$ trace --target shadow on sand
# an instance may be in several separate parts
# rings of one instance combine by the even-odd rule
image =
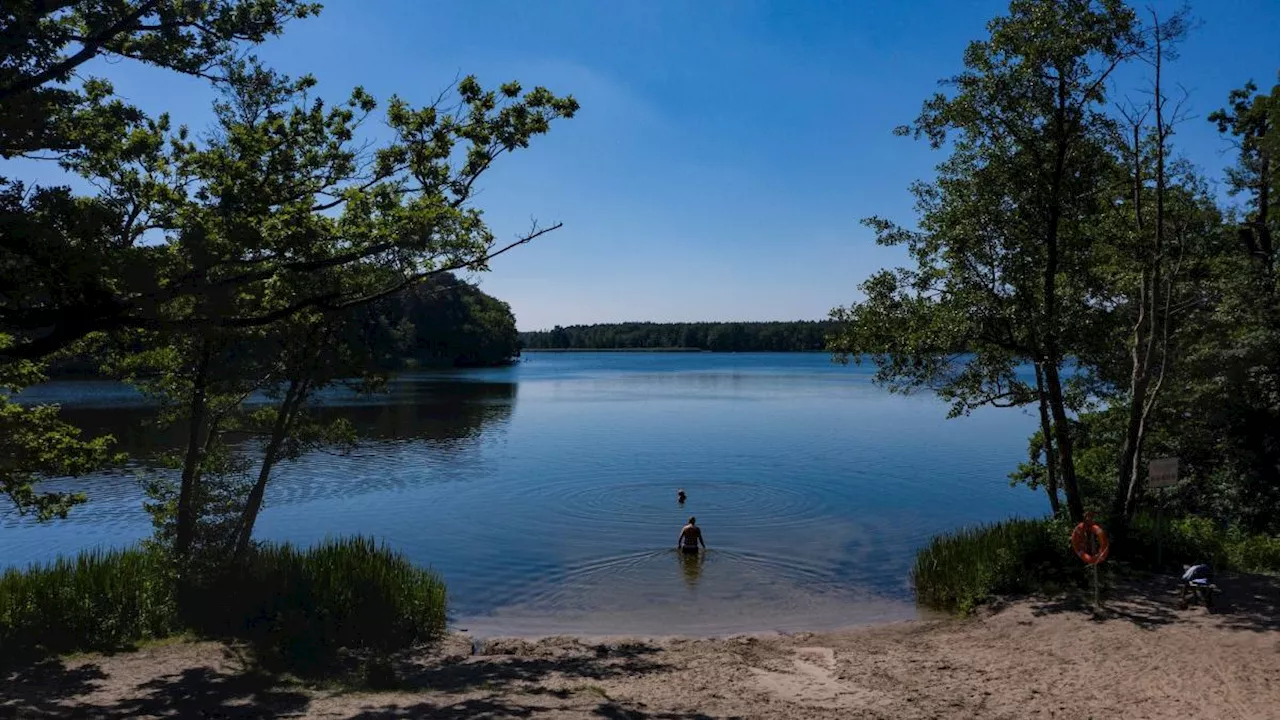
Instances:
[[[69,667],[60,659],[47,659],[25,669],[6,673],[0,691],[0,718],[63,718],[212,717],[235,719],[266,718],[303,713],[310,701],[310,696],[298,690],[280,686],[274,678],[249,671],[226,672],[209,667],[190,667],[133,684],[107,675],[99,664],[87,664]],[[100,702],[85,702],[85,696],[104,689],[119,697]]]
[[[325,707],[325,716],[367,720],[426,717],[439,718],[532,718],[566,711],[613,720],[714,720],[710,715],[649,710],[642,704],[627,704],[612,698],[592,681],[673,671],[672,667],[651,659],[658,649],[643,643],[584,645],[575,643],[565,655],[542,658],[519,657],[518,650],[497,646],[478,657],[453,656],[420,662],[400,661],[395,697],[375,693],[356,695],[306,687],[253,671],[238,652],[224,650],[224,663],[185,668],[136,682],[129,677],[110,677],[99,664],[70,665],[54,658],[14,671],[0,672],[0,718],[64,718],[211,717],[241,720],[309,715],[317,698],[340,699],[339,707]],[[548,689],[536,685],[554,677],[564,689]],[[406,692],[417,695],[404,702]]]
[[[1229,574],[1218,577],[1217,583],[1221,591],[1216,597],[1213,608],[1208,610],[1194,601],[1185,610],[1179,598],[1177,577],[1156,575],[1138,579],[1128,579],[1112,587],[1104,587],[1102,594],[1102,611],[1093,615],[1096,622],[1127,621],[1145,629],[1153,629],[1200,615],[1212,616],[1213,621],[1233,630],[1261,632],[1280,630],[1280,578],[1266,576]],[[1061,612],[1091,612],[1093,608],[1092,593],[1081,591],[1038,602],[1033,606],[1033,614],[1043,615]]]

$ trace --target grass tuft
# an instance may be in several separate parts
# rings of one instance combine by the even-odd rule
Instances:
[[[144,549],[90,550],[72,558],[59,558],[50,563],[33,565],[25,570],[9,569],[0,577],[0,646],[8,653],[57,653],[117,649],[141,641],[165,637],[180,630],[171,567],[161,554]]]
[[[346,650],[365,657],[382,657],[440,639],[446,624],[446,588],[438,574],[414,566],[402,555],[370,539],[355,537],[328,541],[312,548],[300,549],[290,545],[263,545],[252,552],[240,572],[208,585],[179,592],[172,561],[164,553],[145,548],[87,552],[23,570],[11,569],[0,576],[0,645],[6,658],[119,649],[193,630],[202,635],[246,640],[269,669],[307,673],[324,671]],[[373,672],[381,679],[383,669],[374,659]]]
[[[1075,580],[1061,572],[1072,561],[1079,566],[1068,545],[1066,525],[1046,519],[1031,520],[1016,519],[965,529],[934,537],[929,544],[918,552],[911,576],[918,601],[930,607],[966,614],[993,596],[1031,592],[1044,586],[1046,581],[1057,576],[1060,582]]]
[[[1057,591],[1069,587],[1081,587],[1088,583],[1087,567],[1073,554],[1069,542],[1071,525],[1063,521],[1045,518],[1012,520],[960,530],[937,536],[917,554],[911,577],[918,601],[929,607],[964,614],[997,596]],[[1127,539],[1113,550],[1103,567],[1107,572],[1121,566],[1141,570],[1176,571],[1186,564],[1208,562],[1218,571],[1260,572],[1280,572],[1280,538],[1247,534],[1237,530],[1221,528],[1210,520],[1190,517],[1165,521],[1158,548],[1155,518],[1141,515],[1133,521]]]
[[[243,573],[229,579],[207,596],[218,600],[203,610],[201,622],[208,629],[251,640],[262,652],[262,660],[302,672],[322,668],[335,661],[340,650],[385,654],[436,641],[444,634],[446,619],[446,589],[443,580],[434,572],[413,566],[403,555],[367,538],[357,537],[330,541],[304,550],[288,544],[262,546],[253,553]]]

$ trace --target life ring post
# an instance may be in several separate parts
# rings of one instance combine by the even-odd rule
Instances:
[[[1086,513],[1082,522],[1077,525],[1071,533],[1070,540],[1073,551],[1088,565],[1092,566],[1095,614],[1100,611],[1098,567],[1107,557],[1109,553],[1109,539],[1107,533],[1093,518],[1093,513]]]

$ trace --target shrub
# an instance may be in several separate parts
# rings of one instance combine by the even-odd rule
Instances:
[[[435,572],[415,567],[404,556],[368,539],[357,537],[330,541],[303,551],[287,544],[258,546],[249,556],[242,571],[226,579],[206,597],[215,602],[206,604],[198,620],[205,628],[250,640],[260,651],[260,659],[303,673],[325,668],[335,660],[339,650],[370,651],[380,656],[436,640],[444,633],[446,619],[445,584]]]
[[[8,569],[0,578],[0,648],[15,655],[40,651],[57,653],[118,648],[145,639],[163,637],[176,631],[179,627],[171,567],[162,554],[142,549],[87,551],[74,558],[62,558],[24,570]]]
[[[1251,535],[1244,533],[1233,533],[1229,538],[1226,551],[1229,566],[1242,572],[1269,573],[1280,573],[1280,537],[1271,537],[1263,535]]]
[[[1244,572],[1280,572],[1280,538],[1257,534],[1251,534],[1237,527],[1225,527],[1209,519],[1193,517],[1178,518],[1165,521],[1161,541],[1160,564],[1156,563],[1157,549],[1156,522],[1152,516],[1146,515],[1135,518],[1130,535],[1124,546],[1123,558],[1135,566],[1155,570],[1172,570],[1188,564],[1207,562],[1220,570]]]
[[[938,536],[919,552],[911,574],[918,601],[928,606],[964,614],[994,596],[1052,590],[1067,586],[1080,586],[1088,582],[1087,569],[1073,553],[1069,543],[1071,525],[1063,521],[1047,518],[1009,521],[965,529]],[[1109,560],[1102,566],[1105,571],[1120,566],[1142,570],[1166,571],[1180,569],[1183,565],[1206,562],[1219,571],[1260,572],[1280,572],[1280,539],[1221,527],[1209,519],[1190,517],[1165,520],[1158,546],[1156,521],[1153,516],[1141,515],[1134,520],[1124,541],[1114,546]]]
[[[383,656],[440,638],[446,626],[445,585],[436,573],[413,566],[405,557],[371,540],[358,537],[330,541],[306,550],[287,545],[261,545],[251,552],[240,573],[180,589],[169,557],[150,546],[123,550],[93,551],[22,570],[10,569],[0,576],[0,649],[4,658],[50,653],[112,649],[190,629],[209,635],[249,640],[266,666],[303,673],[327,670],[343,649]]]
[[[1226,548],[1226,531],[1207,519],[1194,517],[1165,519],[1163,533],[1158,533],[1155,517],[1150,515],[1138,515],[1131,524],[1129,534],[1123,545],[1121,557],[1135,567],[1159,571],[1176,569],[1184,564],[1209,563],[1216,569],[1223,570],[1229,569]]]
[[[998,523],[965,529],[934,537],[928,546],[918,552],[911,576],[919,602],[935,608],[966,613],[994,595],[1023,593],[1039,588],[1049,581],[1076,582],[1082,575],[1066,541],[1070,529],[1064,524],[1048,519],[1014,519]]]

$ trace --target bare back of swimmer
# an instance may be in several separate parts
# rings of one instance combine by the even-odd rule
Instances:
[[[706,545],[700,528],[696,526],[696,517],[690,517],[688,522],[682,529],[679,537],[677,546],[680,551],[685,553],[696,554],[699,550],[699,544],[705,550]]]

